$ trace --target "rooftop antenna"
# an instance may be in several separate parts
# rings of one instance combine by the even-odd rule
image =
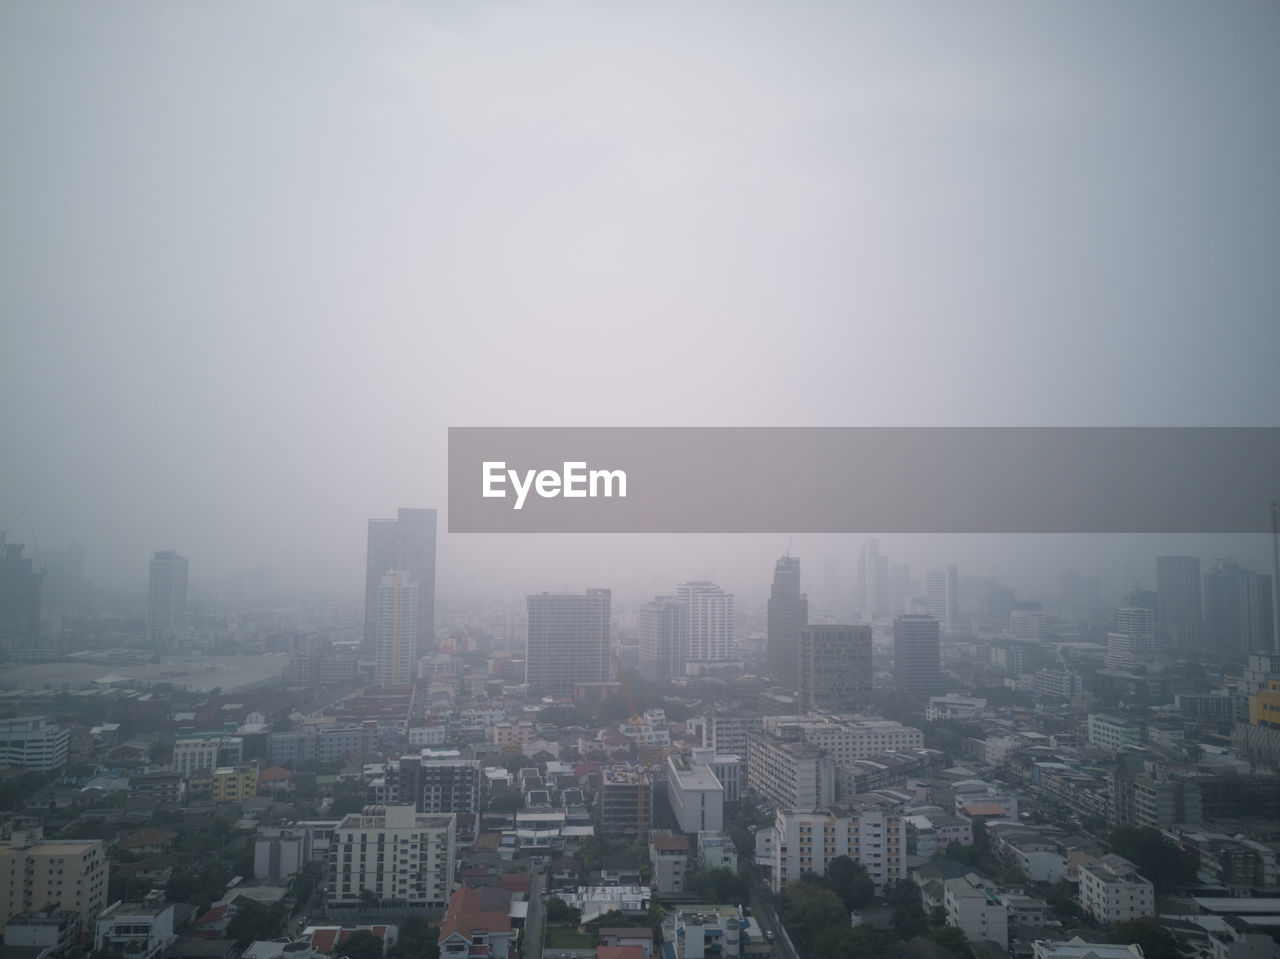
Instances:
[[[789,558],[790,554],[790,550],[792,545],[792,537],[789,537],[784,557]]]

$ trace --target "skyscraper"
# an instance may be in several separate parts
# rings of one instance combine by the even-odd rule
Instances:
[[[1271,577],[1241,566],[1233,561],[1221,560],[1203,577],[1206,637],[1214,649],[1245,654],[1269,652],[1272,643],[1274,626],[1273,594]]]
[[[409,684],[413,682],[418,648],[418,592],[420,588],[404,571],[393,570],[383,574],[380,580],[376,603],[375,682],[379,685]]]
[[[565,696],[572,694],[576,682],[604,682],[610,679],[611,592],[607,589],[589,589],[583,594],[538,594],[527,597],[526,681],[531,692],[537,695]]]
[[[890,601],[889,558],[880,554],[878,539],[872,538],[864,546],[859,559],[859,572],[862,578],[863,594],[860,598],[861,609],[872,621],[887,619],[891,611]]]
[[[676,596],[687,606],[686,631],[686,671],[696,675],[701,664],[718,663],[731,661],[735,653],[734,626],[734,596],[709,581],[691,581],[677,587]]]
[[[869,625],[806,625],[800,630],[798,663],[798,679],[799,705],[804,711],[823,709],[841,711],[860,709],[870,704],[873,678],[872,651],[872,631]]]
[[[800,631],[808,622],[808,600],[801,591],[800,562],[798,558],[785,555],[777,561],[769,600],[767,606],[767,657],[769,672],[775,683],[787,689],[797,689],[799,642]]]
[[[365,641],[368,646],[377,646],[378,595],[383,575],[393,569],[407,575],[407,582],[417,586],[416,603],[417,644],[410,658],[411,663],[422,653],[434,649],[435,570],[437,510],[400,508],[395,519],[370,519],[368,526],[365,611]]]
[[[937,619],[928,615],[905,615],[896,618],[894,624],[894,669],[897,692],[902,699],[921,700],[941,691],[940,625]]]
[[[4,548],[0,560],[0,641],[9,648],[18,648],[24,645],[35,645],[39,639],[42,608],[42,588],[43,572],[35,569],[32,558],[23,556],[24,545],[4,542],[4,533],[0,531],[0,547]]]
[[[147,629],[147,641],[172,645],[178,642],[180,629],[185,625],[188,581],[188,559],[172,551],[162,551],[154,554],[150,565]]]
[[[1272,641],[1272,653],[1280,656],[1280,498],[1272,498],[1268,504],[1272,538],[1273,568],[1271,576],[1272,594],[1272,620],[1273,624]]]
[[[927,602],[929,614],[948,626],[956,625],[959,620],[958,588],[958,570],[954,564],[943,568],[938,568],[928,571],[926,583]]]
[[[638,616],[639,667],[642,678],[657,682],[662,682],[684,674],[687,657],[685,645],[687,638],[687,605],[675,596],[660,596],[640,608]]]
[[[1130,669],[1150,662],[1159,651],[1156,643],[1154,613],[1145,607],[1130,606],[1117,609],[1114,616],[1114,627],[1107,635],[1106,667],[1114,669]]]
[[[1157,586],[1158,600],[1157,623],[1164,631],[1171,646],[1184,649],[1197,645],[1203,616],[1202,612],[1200,559],[1195,556],[1162,556],[1157,558]]]

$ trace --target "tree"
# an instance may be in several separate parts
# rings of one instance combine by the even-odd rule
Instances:
[[[727,867],[718,867],[711,869],[697,869],[689,874],[686,884],[689,889],[708,903],[742,904],[750,899],[750,888],[746,877]]]
[[[1146,959],[1179,959],[1176,937],[1151,917],[1130,920],[1119,924],[1109,933],[1109,941],[1120,944],[1136,944],[1140,946]]]
[[[551,897],[546,900],[545,909],[547,923],[563,924],[575,927],[579,925],[581,918],[580,910],[570,907],[564,900],[557,897]]]
[[[228,923],[226,933],[228,938],[235,940],[238,947],[243,948],[255,941],[272,939],[277,933],[285,917],[283,905],[269,907],[253,901],[241,905]]]
[[[411,915],[405,917],[400,924],[399,938],[395,944],[388,949],[385,959],[439,959],[439,950],[438,941],[439,929],[420,916]]]
[[[513,787],[497,787],[488,801],[488,810],[495,812],[512,812],[523,808],[524,800],[522,792],[518,789]]]
[[[874,898],[874,884],[866,869],[857,861],[846,855],[833,858],[827,867],[826,874],[829,888],[839,896],[847,909],[851,910],[869,904]]]
[[[378,907],[380,900],[376,893],[372,890],[365,888],[359,892],[359,900],[361,908],[366,909],[372,909]]]
[[[855,927],[846,924],[827,928],[818,935],[815,944],[816,954],[828,959],[880,959],[891,938],[883,931],[867,925]]]
[[[333,800],[327,814],[331,818],[340,819],[351,813],[360,812],[366,804],[366,794],[364,784],[357,780],[343,780],[336,784]]]
[[[818,883],[807,878],[802,878],[789,886],[784,901],[783,916],[789,933],[802,954],[818,954],[815,946],[817,938],[827,927],[847,925],[850,921],[848,913],[838,895]]]
[[[341,943],[341,951],[350,959],[383,959],[383,941],[368,930],[357,930]]]
[[[960,928],[952,926],[942,926],[929,931],[928,939],[938,945],[954,953],[962,953],[967,949],[968,943],[967,937]]]
[[[1199,856],[1184,851],[1175,843],[1169,840],[1158,830],[1151,827],[1138,827],[1126,825],[1117,828],[1111,833],[1110,841],[1113,851],[1136,865],[1142,875],[1153,883],[1157,892],[1167,892],[1178,887],[1194,883],[1199,865]]]

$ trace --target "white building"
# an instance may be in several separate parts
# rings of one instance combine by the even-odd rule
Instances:
[[[686,582],[676,588],[677,599],[686,606],[686,638],[685,643],[686,671],[696,675],[700,664],[731,661],[736,653],[734,634],[734,596],[710,581]]]
[[[44,716],[31,716],[0,720],[0,765],[44,772],[59,768],[67,764],[70,730],[47,724]]]
[[[836,793],[836,769],[832,758],[822,749],[807,741],[788,741],[764,732],[752,733],[749,745],[748,786],[768,801],[775,809],[808,811],[824,808],[834,802]]]
[[[855,760],[871,759],[888,750],[902,751],[924,748],[924,738],[921,730],[891,720],[863,719],[848,717],[811,715],[807,716],[769,716],[764,718],[763,727],[766,731],[779,735],[788,732],[798,733],[806,740],[826,752],[836,764],[843,765]]]
[[[988,889],[973,873],[962,877],[945,880],[944,906],[947,917],[947,924],[960,928],[971,942],[992,941],[1004,948],[1008,948],[1008,908],[994,889]]]
[[[907,823],[897,812],[883,804],[869,802],[831,808],[824,812],[797,812],[781,810],[776,814],[771,843],[771,885],[775,893],[784,892],[788,883],[807,873],[824,875],[831,860],[843,855],[861,861],[877,888],[904,878],[907,843]]]
[[[691,755],[693,764],[709,768],[723,788],[723,803],[734,803],[740,801],[742,788],[745,777],[743,770],[744,764],[742,757],[735,755],[727,755],[710,748],[694,748]]]
[[[946,625],[950,626],[959,623],[958,574],[957,566],[951,565],[944,568],[938,568],[928,571],[926,578],[927,613]]]
[[[649,836],[649,854],[652,867],[652,884],[657,893],[664,896],[681,895],[686,891],[685,883],[689,870],[690,847],[687,837],[683,834],[654,831]]]
[[[370,890],[383,902],[428,908],[444,908],[452,891],[455,860],[455,815],[418,815],[413,805],[369,806],[362,813],[353,813],[344,818],[334,832],[329,849],[328,899],[335,904],[358,904],[363,890]]]
[[[1099,863],[1083,864],[1079,866],[1080,901],[1084,910],[1103,923],[1111,924],[1155,915],[1154,888],[1152,883],[1140,875],[1135,864],[1119,856],[1106,854]]]
[[[127,956],[131,959],[154,959],[170,944],[176,940],[174,929],[174,906],[165,903],[163,893],[157,890],[148,895],[142,902],[127,903],[118,901],[109,906],[96,918],[94,949],[107,954]]]
[[[1065,942],[1038,940],[1033,943],[1033,959],[1144,959],[1144,955],[1140,946],[1136,944],[1123,945],[1117,944],[1088,942],[1077,936]]]
[[[188,559],[171,550],[154,553],[150,563],[147,626],[147,642],[165,645],[175,645],[185,624],[188,580]]]
[[[375,645],[375,682],[382,686],[413,683],[418,651],[418,615],[420,607],[417,585],[408,572],[401,570],[388,570],[380,578],[376,596]]]
[[[724,788],[708,766],[693,764],[677,753],[667,757],[667,789],[669,802],[681,832],[692,833],[708,831],[719,832],[724,828]]]
[[[241,764],[243,757],[243,740],[239,737],[232,737],[219,734],[178,739],[174,744],[172,758],[173,769],[186,779],[201,774],[211,774],[215,769]]]

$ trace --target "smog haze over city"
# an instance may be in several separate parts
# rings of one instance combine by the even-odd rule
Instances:
[[[724,956],[795,959],[1279,959],[1280,904],[1280,4],[1273,2],[822,3],[100,2],[0,1],[0,315],[0,959],[321,959],[380,959]],[[858,460],[851,427],[918,447],[937,428],[1002,437]],[[864,530],[811,519],[850,513],[907,518]],[[1022,517],[1005,528],[977,528],[975,502]],[[1116,443],[1124,427],[1146,435],[1105,458],[1068,452]],[[688,450],[688,461],[644,463],[647,448]],[[519,450],[486,447],[488,428],[505,428]],[[585,436],[622,459],[580,460]],[[1181,520],[1145,506],[1191,502]]]

